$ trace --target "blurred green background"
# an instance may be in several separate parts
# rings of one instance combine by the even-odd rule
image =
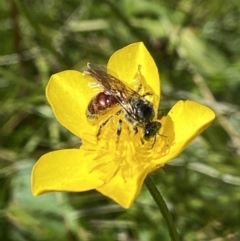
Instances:
[[[30,176],[32,166],[41,155],[52,150],[76,146],[80,141],[57,122],[45,98],[45,87],[50,76],[54,73],[67,69],[83,70],[88,61],[105,65],[109,57],[113,52],[132,42],[143,41],[156,61],[161,75],[162,93],[161,109],[165,114],[178,99],[190,99],[209,106],[215,111],[217,118],[211,127],[192,142],[180,156],[152,175],[162,193],[170,209],[182,240],[212,240],[216,241],[229,240],[240,240],[240,65],[240,0],[234,0],[168,0],[124,0],[120,1],[108,0],[70,0],[66,1],[48,0],[37,1],[23,0],[2,0],[0,4],[0,183],[0,241],[11,241],[39,240],[78,241],[105,241],[109,240],[126,241],[141,241],[170,240],[166,226],[151,197],[145,187],[132,207],[127,211],[95,191],[83,193],[52,193],[33,198],[30,189]]]

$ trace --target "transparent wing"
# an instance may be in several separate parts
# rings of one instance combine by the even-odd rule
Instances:
[[[129,103],[129,101],[132,97],[141,98],[141,95],[140,95],[135,91],[130,88],[124,84],[118,79],[110,74],[108,74],[106,68],[96,65],[88,63],[87,65],[87,69],[84,73],[92,76],[98,83],[102,85],[105,90],[106,91],[110,94],[114,96],[125,109]]]

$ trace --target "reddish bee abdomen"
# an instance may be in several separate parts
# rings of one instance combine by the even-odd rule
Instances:
[[[92,99],[88,106],[87,112],[87,116],[91,118],[92,117],[96,117],[106,111],[110,108],[114,107],[115,105],[119,104],[119,103],[116,98],[112,95],[110,95],[105,92],[100,92],[99,94]]]

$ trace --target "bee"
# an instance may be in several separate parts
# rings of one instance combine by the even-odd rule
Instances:
[[[90,102],[87,109],[87,117],[89,118],[96,117],[104,113],[110,109],[117,105],[121,105],[122,109],[116,113],[118,115],[123,111],[127,120],[132,124],[136,134],[139,126],[143,129],[143,138],[146,142],[152,138],[156,139],[156,135],[161,127],[161,123],[158,121],[154,121],[155,113],[152,103],[145,98],[145,96],[150,95],[152,93],[146,93],[143,95],[141,95],[136,91],[132,89],[123,83],[117,78],[110,74],[105,69],[100,66],[95,65],[88,63],[87,66],[87,70],[83,72],[93,78],[102,86],[104,90],[95,96]],[[108,120],[100,126],[99,131],[106,124]]]

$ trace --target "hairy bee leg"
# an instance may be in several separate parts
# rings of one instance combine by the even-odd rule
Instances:
[[[106,121],[101,124],[98,130],[97,135],[96,136],[98,140],[101,133],[102,128],[109,122],[112,117],[113,116],[109,117]]]
[[[136,92],[140,92],[140,91],[142,88],[142,84],[140,84],[137,89]]]
[[[149,95],[153,95],[154,94],[150,92],[146,92],[146,93],[142,95],[142,97],[149,96]],[[137,90],[136,91],[136,92],[140,92],[140,91],[142,88],[142,84],[140,84]]]
[[[115,115],[110,116],[107,120],[102,123],[101,124],[99,128],[96,136],[98,141],[99,139],[99,137],[101,133],[102,128],[111,120],[113,116],[118,116],[122,111],[123,110],[119,110],[119,111],[114,114]]]
[[[143,97],[151,95],[154,95],[150,92],[148,92],[144,94]]]
[[[117,137],[116,141],[118,144],[120,136],[121,135],[122,127],[122,121],[120,118],[119,123],[117,130]]]
[[[144,85],[145,86],[146,86],[146,82],[144,78],[141,73],[141,65],[138,65],[137,75],[140,81],[138,88],[138,89],[135,91],[140,92]],[[148,92],[144,94],[143,94],[142,98],[143,97],[150,95],[153,95],[153,93],[149,92]]]
[[[137,126],[133,126],[133,129],[135,133],[134,132],[135,136],[138,132],[138,130]]]

